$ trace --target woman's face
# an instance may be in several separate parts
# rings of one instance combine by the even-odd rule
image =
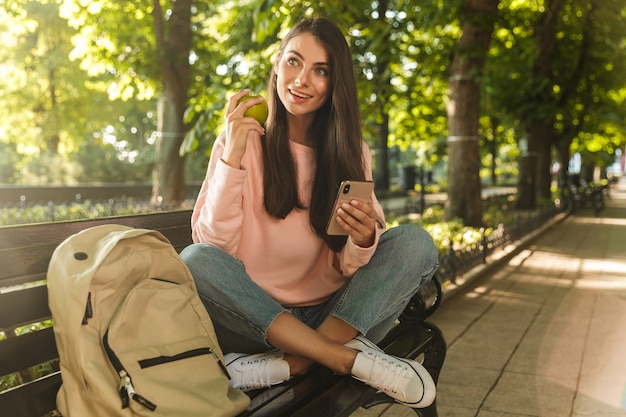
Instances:
[[[330,78],[330,65],[327,51],[323,46],[311,33],[305,32],[289,40],[278,56],[274,68],[277,78],[277,91],[280,99],[288,112],[296,116],[311,115],[324,105],[330,94],[331,85]]]

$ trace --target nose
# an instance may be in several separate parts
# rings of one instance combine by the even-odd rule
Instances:
[[[295,81],[296,86],[308,86],[308,78],[306,69],[303,69],[298,75]]]

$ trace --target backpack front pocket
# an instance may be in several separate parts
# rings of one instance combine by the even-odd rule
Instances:
[[[103,342],[110,352],[109,357],[120,379],[120,394],[127,397],[127,401],[122,403],[129,406],[139,416],[207,416],[220,415],[218,410],[225,409],[224,415],[231,414],[233,405],[224,399],[230,395],[227,372],[222,362],[219,348],[207,331],[206,324],[196,310],[198,306],[190,301],[194,294],[190,288],[164,280],[144,280],[130,292],[113,317]]]
[[[130,400],[129,406],[140,415],[153,416],[199,416],[202,410],[216,410],[223,406],[229,390],[228,380],[219,360],[203,337],[192,340],[117,354],[119,359],[132,382],[132,388],[140,397],[139,401]],[[155,409],[151,410],[149,406],[150,402],[154,403]],[[148,405],[142,402],[141,398],[148,400]]]

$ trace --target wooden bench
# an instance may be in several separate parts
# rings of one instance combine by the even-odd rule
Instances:
[[[58,415],[55,402],[61,379],[58,364],[58,357],[47,300],[46,273],[51,255],[58,244],[71,235],[89,227],[109,223],[116,223],[138,228],[157,230],[164,234],[179,252],[191,243],[190,211],[183,211],[92,220],[0,227],[0,333],[0,414],[12,417],[34,417]],[[306,375],[274,387],[249,393],[252,399],[250,406],[241,417],[334,416],[348,416],[361,406],[368,407],[376,404],[394,402],[389,397],[347,376],[338,376],[320,365]],[[436,276],[429,284],[425,285],[406,308],[398,324],[379,345],[391,354],[411,358],[420,358],[436,382],[446,355],[446,344],[439,329],[425,320],[437,307],[442,299],[441,286]],[[437,417],[437,408],[435,404],[423,409],[416,409],[416,414],[425,417]]]

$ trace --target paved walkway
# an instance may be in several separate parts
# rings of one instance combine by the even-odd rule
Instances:
[[[438,405],[440,417],[626,417],[626,177],[612,192],[606,208],[597,219],[590,210],[584,210],[553,225],[525,246],[521,252],[496,270],[468,282],[463,289],[448,297],[430,320],[441,328],[449,346],[448,355],[438,383]],[[358,410],[352,417],[415,417],[413,412],[400,405],[381,405],[368,410]]]

